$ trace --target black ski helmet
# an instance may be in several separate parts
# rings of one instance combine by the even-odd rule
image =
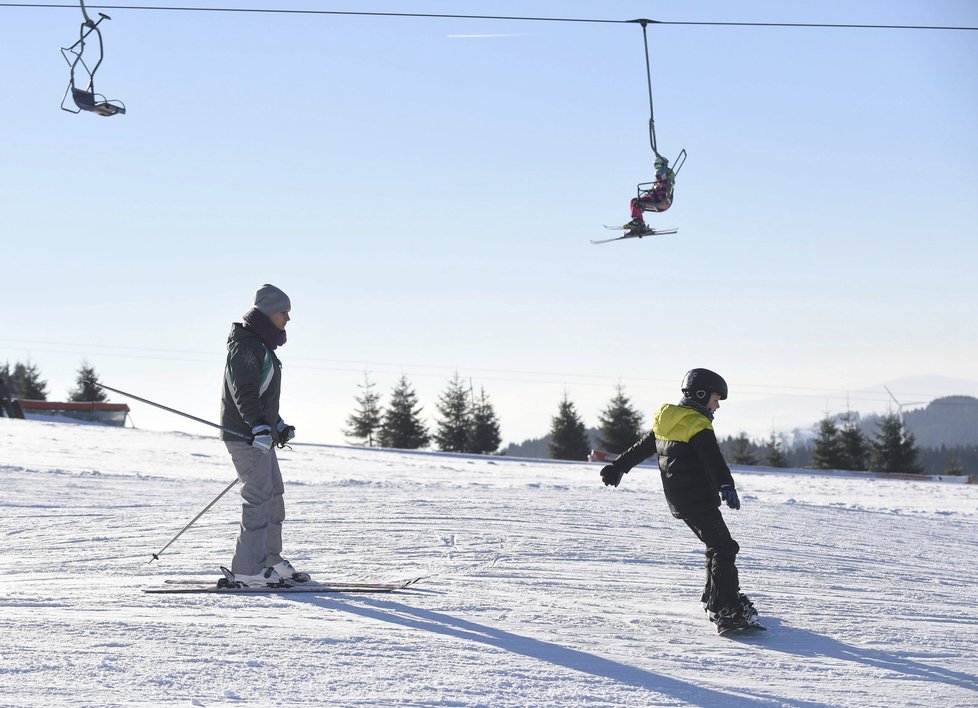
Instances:
[[[681,390],[687,397],[703,405],[709,402],[711,393],[715,392],[720,395],[720,400],[726,400],[728,393],[728,388],[724,379],[718,374],[710,370],[702,368],[694,368],[687,372],[682,381]]]

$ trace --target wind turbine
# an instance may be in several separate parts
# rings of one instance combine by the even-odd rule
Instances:
[[[925,404],[927,402],[914,402],[900,403],[894,395],[886,385],[883,385],[883,387],[897,406],[902,425],[906,430],[903,408],[905,406]]]

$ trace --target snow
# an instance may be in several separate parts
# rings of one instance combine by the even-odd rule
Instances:
[[[741,585],[755,602],[769,631],[741,639],[717,638],[697,602],[703,578],[702,551],[686,527],[668,514],[655,469],[635,469],[617,490],[600,485],[599,465],[396,452],[300,444],[279,454],[286,481],[286,552],[296,565],[322,578],[377,581],[428,575],[417,587],[387,595],[322,594],[282,596],[151,595],[140,592],[170,577],[217,577],[217,566],[230,562],[240,501],[233,489],[153,564],[147,561],[235,477],[224,445],[211,437],[104,427],[0,419],[0,536],[6,544],[0,559],[0,702],[5,705],[82,704],[266,705],[271,703],[437,705],[972,706],[978,704],[978,596],[973,569],[978,550],[978,485],[734,469],[744,509],[724,513],[740,546]]]

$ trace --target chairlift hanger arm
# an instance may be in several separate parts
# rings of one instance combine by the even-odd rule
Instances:
[[[94,77],[104,58],[104,43],[99,25],[103,20],[112,19],[100,11],[98,20],[93,21],[88,14],[83,0],[79,0],[83,18],[79,31],[79,39],[68,48],[62,48],[62,53],[70,67],[70,78],[61,107],[68,112],[77,113],[83,110],[96,113],[103,116],[108,116],[125,113],[125,105],[118,101],[110,101],[95,92]],[[90,69],[83,58],[87,39],[94,32],[97,38],[99,55],[94,65]],[[88,75],[87,85],[80,89],[76,82],[76,69],[80,65]],[[78,110],[66,107],[67,99],[69,94]]]
[[[650,146],[656,158],[660,157],[657,147],[654,120],[654,107],[651,76],[650,55],[647,34],[647,25],[651,23],[658,23],[658,21],[646,19],[642,18],[628,21],[630,22],[640,24],[643,34],[643,41],[645,53],[645,61],[647,77],[647,82],[650,111],[649,127],[650,139]]]

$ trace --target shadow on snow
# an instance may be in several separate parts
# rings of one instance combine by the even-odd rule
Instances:
[[[676,699],[693,704],[733,706],[779,705],[812,706],[819,704],[746,693],[734,689],[723,691],[702,687],[674,678],[548,641],[540,640],[440,613],[416,608],[396,601],[357,598],[356,602],[318,596],[288,597],[292,600],[310,602],[326,609],[345,612],[365,618],[479,643],[584,673],[671,696]]]
[[[933,682],[938,682],[973,691],[978,691],[978,676],[947,669],[906,658],[887,651],[857,647],[805,629],[786,626],[776,619],[765,618],[765,624],[769,627],[771,638],[762,642],[766,649],[803,657],[824,657],[861,664],[876,669],[882,669],[902,674],[910,678]]]

